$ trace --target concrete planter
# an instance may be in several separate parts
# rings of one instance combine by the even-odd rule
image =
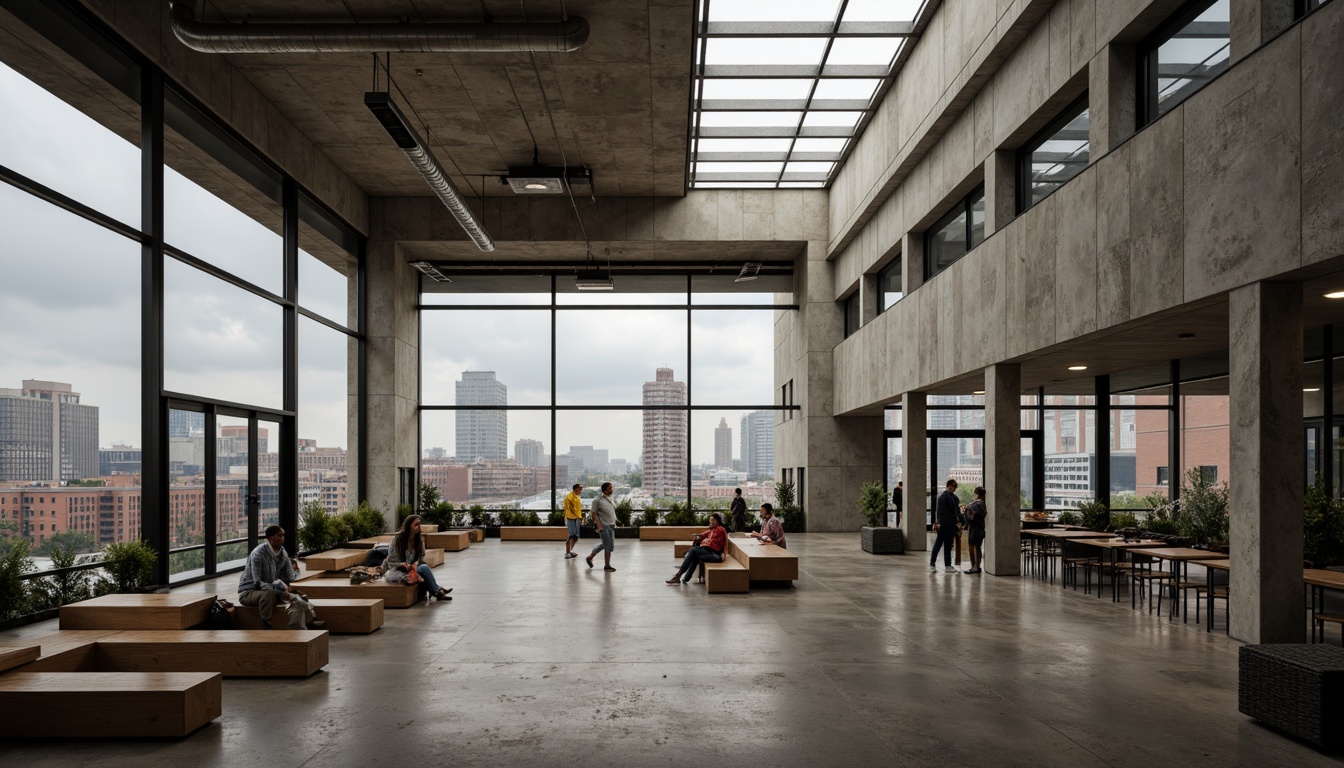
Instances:
[[[862,547],[865,552],[876,554],[904,554],[903,530],[896,528],[862,526],[861,531],[861,537]]]

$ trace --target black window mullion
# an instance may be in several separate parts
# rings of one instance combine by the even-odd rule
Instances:
[[[157,69],[145,66],[142,70],[141,159],[141,225],[143,232],[141,270],[141,380],[142,453],[141,536],[157,553],[153,569],[153,584],[168,585],[170,578],[169,553],[170,531],[168,496],[167,406],[163,393],[164,376],[163,295],[164,284],[163,237],[164,179],[163,78]]]

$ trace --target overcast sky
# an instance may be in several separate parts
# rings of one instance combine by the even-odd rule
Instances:
[[[0,283],[0,388],[19,388],[24,378],[70,383],[85,403],[100,407],[100,444],[140,444],[140,245],[0,183],[0,258],[5,274]],[[165,260],[165,387],[173,391],[274,408],[282,406],[281,308],[172,259]],[[0,163],[134,226],[139,224],[139,150],[0,63]],[[661,365],[673,368],[676,380],[687,381],[687,312],[674,310],[560,311],[557,330],[557,403],[641,405],[643,385]],[[423,331],[423,402],[454,405],[455,383],[466,370],[493,370],[508,389],[510,404],[548,405],[550,398],[550,312],[426,312]],[[281,239],[269,228],[279,221],[255,222],[169,168],[166,174],[166,240],[267,290],[281,289]],[[773,311],[695,311],[692,322],[695,405],[770,404],[773,399]],[[346,344],[344,335],[303,318],[300,325],[300,435],[326,446],[346,446]],[[556,420],[561,454],[572,444],[608,448],[611,457],[638,461],[642,442],[642,414],[634,412],[561,412]],[[345,278],[302,253],[300,303],[334,316],[344,303]],[[693,415],[693,462],[713,459],[713,429],[723,415],[733,430],[734,454],[737,458],[741,410]],[[548,412],[512,412],[509,417],[509,448],[522,437],[541,439],[552,453]],[[453,448],[452,413],[426,415],[423,446]]]

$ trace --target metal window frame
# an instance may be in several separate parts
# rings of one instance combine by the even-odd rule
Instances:
[[[1089,97],[1091,92],[1085,91],[1082,95],[1070,104],[1042,129],[1035,134],[1016,153],[1017,182],[1015,212],[1020,215],[1052,194],[1058,189],[1049,191],[1040,201],[1032,201],[1032,178],[1031,174],[1032,156],[1042,145],[1063,130],[1074,120],[1090,108]]]
[[[985,187],[983,181],[974,187],[962,198],[958,201],[924,233],[924,282],[945,270],[980,244],[979,242],[972,243],[972,232],[974,227],[972,206],[976,201],[985,198]],[[957,258],[940,268],[936,268],[934,250],[930,247],[934,237],[953,223],[958,215],[965,215],[964,235],[966,248]]]
[[[875,292],[876,304],[876,314],[880,315],[884,311],[890,307],[885,307],[885,296],[891,292],[886,290],[887,279],[894,272],[903,276],[903,254],[897,254],[890,262],[878,270],[876,274],[877,288]],[[903,298],[905,293],[899,290]]]
[[[1218,0],[1189,0],[1141,42],[1137,48],[1138,65],[1136,69],[1137,81],[1136,130],[1141,130],[1162,116],[1158,99],[1159,62],[1158,57],[1159,48],[1215,4]]]

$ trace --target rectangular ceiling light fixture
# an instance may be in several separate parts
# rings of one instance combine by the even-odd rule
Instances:
[[[410,265],[428,277],[437,282],[444,283],[454,282],[445,275],[436,267],[432,263],[425,261],[418,261],[416,262],[411,262]]]
[[[569,184],[571,188],[582,187],[586,195],[591,189],[592,179],[590,170],[582,168],[567,169],[556,167],[534,165],[529,167],[510,168],[508,175],[501,177],[502,183],[507,184],[516,194],[527,195],[557,195],[566,193],[565,183]]]
[[[614,282],[610,273],[605,271],[594,270],[578,272],[575,277],[575,288],[580,291],[614,291]]]
[[[756,280],[763,264],[752,262],[747,262],[743,264],[738,276],[734,280],[735,283]]]

